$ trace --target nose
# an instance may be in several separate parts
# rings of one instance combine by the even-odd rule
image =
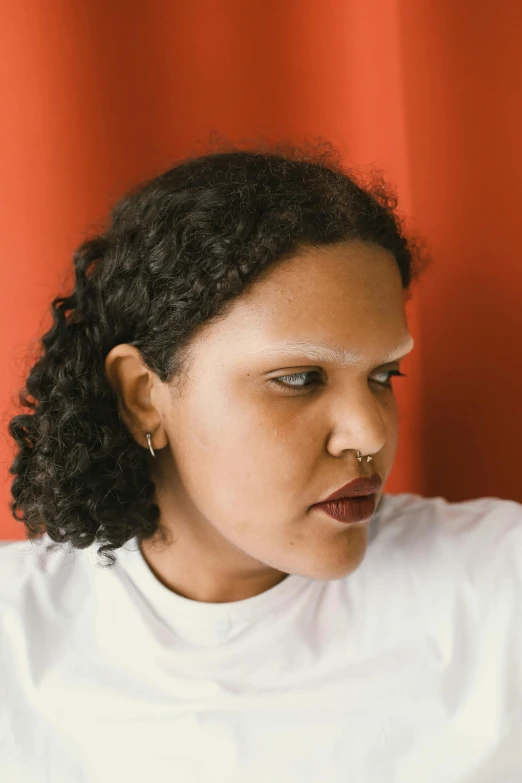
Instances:
[[[365,389],[358,385],[356,389],[353,385],[349,391],[338,395],[332,402],[330,435],[328,441],[328,450],[332,455],[337,456],[348,450],[360,451],[364,455],[373,455],[382,450],[386,442],[387,432],[386,422],[383,413],[383,405],[367,385]]]

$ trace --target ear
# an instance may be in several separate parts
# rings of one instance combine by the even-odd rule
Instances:
[[[107,378],[118,399],[118,414],[137,443],[148,449],[146,433],[150,433],[154,450],[164,448],[168,443],[167,435],[162,424],[162,418],[155,402],[158,397],[157,387],[162,382],[145,364],[138,349],[128,344],[119,344],[112,349],[105,358],[104,367]]]

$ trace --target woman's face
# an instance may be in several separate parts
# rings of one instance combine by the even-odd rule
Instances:
[[[346,525],[311,507],[356,476],[379,474],[384,485],[392,468],[397,446],[398,415],[388,371],[400,369],[400,361],[385,359],[392,352],[402,357],[412,349],[399,272],[392,254],[379,247],[357,241],[303,251],[271,270],[234,304],[222,321],[204,327],[192,344],[190,364],[181,395],[155,378],[150,397],[159,418],[154,429],[142,422],[142,432],[152,431],[156,458],[150,460],[164,527],[174,534],[168,554],[157,554],[157,573],[183,595],[207,601],[238,600],[270,588],[292,573],[320,580],[339,579],[356,569],[365,556],[369,521]],[[340,364],[336,358],[318,359],[305,344],[319,345],[355,353],[353,364]],[[153,566],[153,542],[145,542],[141,550]],[[356,461],[357,451],[374,456],[371,463]],[[273,380],[283,376],[287,386],[278,386]],[[296,348],[281,347],[296,342]]]

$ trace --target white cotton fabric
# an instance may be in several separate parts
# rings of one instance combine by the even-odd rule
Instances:
[[[0,782],[5,783],[408,783],[520,783],[522,779],[522,503],[485,497],[458,503],[408,493],[384,496],[371,522],[366,557],[355,572],[337,581],[319,581],[292,574],[272,589],[246,600],[222,604],[194,602],[170,591],[152,574],[133,539],[117,552],[117,564],[111,569],[99,568],[96,546],[80,551],[59,544],[46,551],[49,539],[8,543],[0,548]]]

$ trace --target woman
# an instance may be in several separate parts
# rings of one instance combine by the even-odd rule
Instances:
[[[522,781],[522,645],[521,628],[522,504],[491,497],[453,504],[440,497],[383,493],[397,449],[398,419],[392,381],[413,345],[404,306],[422,266],[395,217],[395,201],[380,188],[363,187],[331,157],[277,151],[226,151],[183,162],[129,194],[116,205],[106,232],[84,243],[75,254],[75,291],[53,301],[54,326],[43,338],[43,353],[29,375],[21,401],[30,411],[12,418],[9,429],[19,448],[11,472],[14,516],[25,523],[29,540],[3,546],[1,553],[0,780],[12,783],[202,782],[222,783],[374,783],[482,783]]]

